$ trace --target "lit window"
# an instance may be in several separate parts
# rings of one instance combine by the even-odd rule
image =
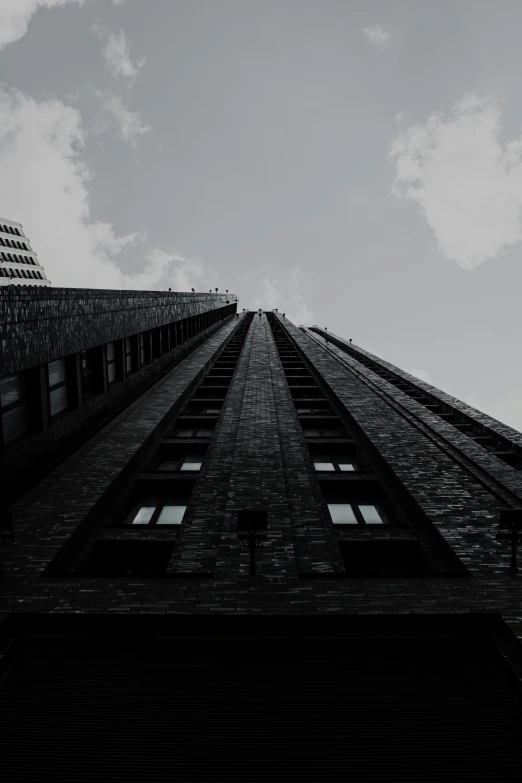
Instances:
[[[194,454],[196,455],[187,455],[183,460],[181,464],[180,471],[200,471],[202,464],[202,455]]]
[[[321,472],[329,471],[330,472],[335,471],[335,467],[329,456],[325,455],[317,455],[313,457],[314,462],[315,470]]]
[[[357,469],[356,465],[353,459],[347,456],[327,455],[324,454],[320,455],[313,455],[313,460],[316,471],[321,472],[327,471],[346,472],[353,471]]]
[[[363,517],[366,524],[383,524],[383,520],[377,509],[374,505],[359,505],[359,510]]]
[[[165,502],[151,502],[140,504],[134,507],[128,518],[129,524],[136,525],[181,525],[187,507],[186,503],[179,503],[174,500],[169,500]]]
[[[329,503],[328,507],[333,524],[358,524],[358,521],[355,515],[351,504],[343,503]]]
[[[181,524],[186,510],[186,505],[165,505],[161,510],[156,524]]]
[[[333,524],[339,525],[349,524],[362,525],[385,524],[383,516],[374,504],[363,504],[336,502],[329,503],[328,507]]]
[[[156,509],[156,506],[142,506],[138,508],[132,521],[132,524],[149,524]]]

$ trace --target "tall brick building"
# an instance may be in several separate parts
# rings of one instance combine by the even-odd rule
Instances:
[[[12,780],[391,780],[516,780],[520,779],[522,596],[514,535],[522,507],[522,435],[329,332],[295,326],[279,312],[239,312],[233,295],[131,293],[49,289],[26,297],[9,291],[0,380],[4,439],[2,475],[4,495],[2,565],[3,763]]]

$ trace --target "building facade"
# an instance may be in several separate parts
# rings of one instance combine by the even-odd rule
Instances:
[[[35,286],[39,287],[52,285],[45,275],[44,270],[38,260],[36,253],[32,250],[30,242],[24,232],[21,224],[4,218],[0,218],[0,286],[14,285],[19,286]]]
[[[166,339],[168,362],[103,417],[36,480],[26,483],[11,505],[1,549],[4,673],[6,768],[26,777],[37,763],[37,778],[120,780],[388,780],[518,780],[520,775],[522,593],[513,534],[522,508],[522,435],[329,332],[295,326],[279,312],[236,312],[236,300],[210,295],[133,294],[135,310],[113,298],[132,295],[105,291],[91,308],[92,292],[72,292],[67,316],[78,328],[42,325],[54,348],[31,336],[30,318],[7,337],[9,378],[38,366],[38,377],[47,378],[46,405],[53,429],[54,362],[69,358],[74,388],[91,388],[83,353],[103,344],[99,405],[108,404],[111,355],[116,357],[121,390],[133,379],[126,375],[127,337],[145,332],[150,359]],[[26,430],[6,442],[6,478],[15,463],[22,469],[34,434]],[[166,323],[177,323],[189,303],[208,317],[180,343]],[[55,413],[75,427],[85,402],[79,391],[72,408]],[[136,373],[144,372],[139,337],[134,352]],[[22,759],[24,742],[36,748],[31,759]]]

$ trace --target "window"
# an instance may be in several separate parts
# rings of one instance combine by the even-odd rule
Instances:
[[[140,333],[139,338],[140,365],[143,366],[145,363],[145,337],[144,333]]]
[[[188,427],[186,428],[181,428],[176,431],[175,437],[182,438],[211,438],[214,432],[213,428],[207,427],[193,428],[195,427]]]
[[[103,391],[101,369],[101,347],[96,347],[81,352],[82,378],[82,384],[84,401]]]
[[[25,382],[23,373],[18,373],[0,378],[0,399],[3,439],[4,443],[10,441],[27,431],[28,427],[28,420],[26,398]]]
[[[430,570],[431,563],[428,555],[422,551],[418,539],[366,539],[364,540],[345,540],[337,542],[347,574],[357,576],[414,575]]]
[[[171,456],[169,455],[162,458],[157,467],[156,470],[162,472],[169,472],[180,471],[184,472],[191,471],[198,471],[201,469],[204,457],[204,453],[194,454],[196,453],[186,454],[178,454],[180,453]]]
[[[85,573],[94,576],[160,576],[165,573],[173,550],[173,541],[152,541],[112,540],[99,540],[94,542],[88,564]]]
[[[116,381],[116,371],[115,348],[115,342],[111,342],[106,345],[107,359],[107,369],[108,383],[111,384]]]
[[[203,455],[199,454],[189,454],[184,457],[182,461],[179,469],[182,471],[199,471],[201,468],[203,459]]]
[[[162,500],[154,499],[146,499],[141,501],[133,507],[127,518],[127,524],[136,525],[179,525],[182,523],[187,506],[187,504],[173,499]]]
[[[385,520],[381,511],[376,505],[342,502],[328,502],[328,508],[333,525],[360,525],[385,524]]]
[[[126,337],[125,340],[125,359],[126,371],[128,375],[136,371],[136,354],[135,345],[136,337]]]
[[[312,437],[335,438],[347,437],[345,431],[340,427],[312,427],[304,426],[303,430],[305,437]]]
[[[158,359],[162,356],[161,343],[161,329],[158,327],[151,330],[152,342],[152,359]]]
[[[349,472],[357,470],[358,468],[352,457],[348,456],[336,455],[318,454],[312,456],[316,472]]]
[[[66,359],[59,359],[48,363],[48,376],[50,399],[50,409],[51,417],[69,408],[69,394],[66,363]]]

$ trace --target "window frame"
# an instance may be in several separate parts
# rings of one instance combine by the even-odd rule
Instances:
[[[18,398],[12,402],[4,405],[0,395],[0,423],[3,443],[10,443],[21,437],[29,431],[29,417],[27,387],[24,371],[3,376],[0,380],[3,381],[13,377],[17,379],[18,393]],[[18,429],[15,435],[6,439],[5,434],[5,429],[3,421],[4,415],[10,413],[16,409],[20,410],[22,421],[22,429]]]
[[[118,380],[117,375],[117,369],[116,358],[117,350],[115,341],[110,341],[112,342],[107,343],[105,353],[107,373],[107,382],[108,386],[112,386]],[[109,358],[109,346],[112,346],[112,356],[113,357]],[[112,378],[110,377],[112,372]]]
[[[71,400],[68,363],[66,357],[61,357],[59,358],[47,363],[47,374],[49,401],[49,414],[52,420],[70,410],[71,408]],[[66,391],[66,405],[62,408],[54,413],[52,411],[52,397],[53,393],[65,387]],[[63,362],[64,372],[64,379],[51,385],[50,380],[51,365],[58,362]]]
[[[124,337],[125,366],[125,371],[127,376],[137,372],[137,364],[136,335]]]
[[[195,438],[200,439],[210,439],[214,436],[215,427],[212,427],[200,425],[196,425],[192,427],[184,427],[182,426],[177,428],[174,433],[174,438],[187,439],[191,439]],[[179,432],[184,431],[189,432],[190,430],[191,435],[180,435]],[[199,433],[207,430],[210,434],[201,435]]]
[[[319,453],[317,454],[311,454],[312,461],[314,465],[315,472],[320,474],[325,473],[339,473],[344,474],[349,473],[360,472],[362,468],[358,462],[348,454],[341,454],[337,455],[335,454]],[[328,463],[333,465],[333,470],[318,470],[316,466],[316,461],[320,457],[325,457],[328,459],[322,462]],[[340,468],[340,464],[352,464],[352,470],[343,470]],[[344,463],[340,461],[344,459]]]
[[[137,528],[154,527],[164,528],[169,527],[178,528],[184,523],[184,519],[188,508],[188,499],[183,502],[179,502],[179,498],[171,496],[165,498],[156,496],[144,496],[132,504],[125,517],[123,523],[125,527]],[[179,522],[159,523],[158,521],[163,510],[168,507],[179,507],[184,509]],[[141,508],[149,508],[154,506],[154,510],[149,520],[145,522],[133,522]]]
[[[388,526],[391,524],[387,515],[384,511],[381,504],[377,501],[369,502],[356,501],[351,499],[341,500],[340,499],[330,500],[325,500],[332,525],[336,527],[347,527],[352,528],[361,526],[378,527]],[[346,522],[335,522],[330,507],[332,505],[343,505],[350,506],[352,513],[356,519],[356,523]],[[360,506],[372,506],[377,512],[382,522],[367,522],[364,518],[363,514],[360,510]]]
[[[170,457],[167,455],[161,455],[157,464],[154,472],[158,472],[162,474],[177,473],[199,473],[202,468],[205,456],[205,453],[190,452],[186,452]],[[188,464],[199,464],[198,468],[182,470],[185,463]],[[186,463],[187,457],[196,457],[197,455],[199,462]],[[175,467],[161,469],[161,465],[167,462],[172,463]]]

